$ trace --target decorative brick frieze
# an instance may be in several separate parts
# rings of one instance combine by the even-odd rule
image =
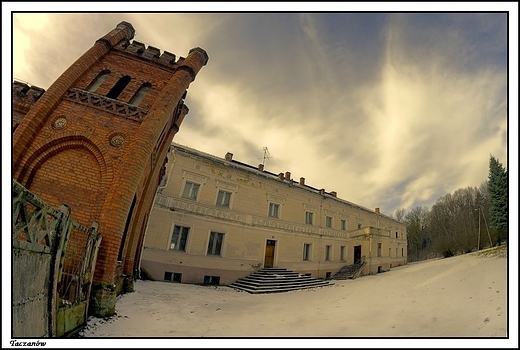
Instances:
[[[75,88],[69,90],[65,96],[66,99],[82,104],[105,111],[137,121],[142,121],[148,111],[144,109],[127,103],[112,99],[83,90]]]

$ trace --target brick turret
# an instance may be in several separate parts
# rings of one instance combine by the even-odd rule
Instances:
[[[91,313],[97,316],[105,316],[114,313],[116,295],[132,289],[137,270],[146,222],[160,178],[160,172],[170,144],[189,110],[184,104],[187,89],[200,70],[209,61],[206,52],[199,48],[191,49],[186,58],[179,58],[168,52],[133,41],[135,30],[129,22],[122,22],[101,38],[31,104],[20,96],[16,100],[19,108],[13,112],[13,124],[18,123],[13,133],[13,178],[53,206],[68,203],[75,219],[86,226],[97,220],[103,239],[98,257],[92,290]],[[22,84],[13,84],[13,103],[17,94],[25,89]]]

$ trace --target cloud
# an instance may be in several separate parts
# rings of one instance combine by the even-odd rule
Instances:
[[[477,186],[487,178],[489,155],[493,154],[507,166],[507,27],[504,14],[464,13],[299,13],[105,13],[101,14],[38,14],[35,18],[23,13],[14,16],[15,59],[14,70],[15,77],[46,88],[78,57],[122,20],[132,23],[137,32],[136,40],[185,57],[191,48],[199,46],[208,52],[209,60],[190,87],[185,101],[190,111],[174,141],[223,158],[226,152],[234,152],[234,159],[255,166],[262,162],[263,148],[268,147],[272,157],[266,163],[266,170],[276,173],[290,171],[295,179],[305,177],[308,185],[338,192],[339,197],[366,207],[381,207],[382,213],[391,214],[399,207],[430,206],[438,197],[462,187]]]

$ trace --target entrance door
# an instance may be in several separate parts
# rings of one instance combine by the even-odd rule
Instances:
[[[272,240],[267,240],[266,245],[266,247],[264,265],[265,268],[272,268],[274,265],[274,256],[276,241]]]
[[[361,261],[361,256],[362,258],[361,251],[361,245],[357,245],[359,246],[354,246],[354,263],[360,263]]]

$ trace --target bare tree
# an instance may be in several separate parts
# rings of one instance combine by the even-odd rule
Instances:
[[[397,208],[395,212],[395,216],[397,221],[404,222],[405,213],[405,209],[403,208]]]

